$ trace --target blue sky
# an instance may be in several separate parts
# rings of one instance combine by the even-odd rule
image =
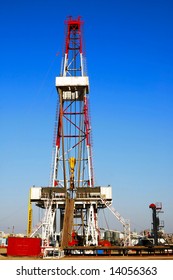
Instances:
[[[81,15],[84,21],[84,34],[86,50],[88,74],[90,79],[90,106],[93,135],[93,146],[95,174],[97,185],[111,185],[113,189],[113,206],[126,218],[130,218],[132,230],[140,231],[151,226],[151,211],[149,207],[149,203],[162,202],[164,213],[160,215],[161,220],[165,220],[165,230],[173,233],[173,169],[173,94],[173,4],[171,0],[145,0],[140,1],[134,0],[81,1],[77,0],[65,1],[48,0],[22,1],[7,0],[0,4],[0,31],[1,36],[0,55],[0,123],[1,132],[0,143],[0,230],[6,231],[14,226],[16,232],[25,231],[27,226],[27,211],[28,193],[31,185],[46,186],[49,182],[56,104],[55,76],[59,75],[64,41],[64,21],[69,14],[75,17]],[[111,227],[118,229],[119,225],[111,213],[107,213],[108,219]]]

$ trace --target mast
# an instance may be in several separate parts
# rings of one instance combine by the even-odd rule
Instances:
[[[65,49],[62,61],[62,70],[60,77],[56,77],[56,84],[59,100],[59,107],[58,126],[56,138],[56,146],[52,185],[53,187],[58,186],[69,190],[70,180],[69,176],[70,170],[69,161],[71,157],[75,158],[76,162],[74,178],[74,189],[80,187],[89,186],[94,187],[93,168],[91,146],[91,129],[89,115],[88,105],[89,83],[89,79],[84,70],[85,68],[83,55],[82,32],[82,28],[83,22],[80,17],[73,19],[70,16],[65,22],[66,26]]]
[[[64,189],[66,196],[66,204],[64,214],[62,214],[63,219],[62,236],[62,243],[65,247],[70,241],[69,236],[72,236],[72,231],[76,231],[77,229],[74,222],[76,216],[78,219],[77,226],[81,228],[83,233],[86,236],[82,239],[88,240],[88,236],[92,232],[93,236],[97,236],[96,232],[97,218],[93,204],[89,204],[86,209],[83,203],[80,210],[76,207],[75,201],[77,190],[80,188],[94,188],[94,183],[91,140],[91,129],[88,104],[89,86],[89,79],[85,70],[83,48],[83,37],[82,30],[83,22],[80,17],[74,19],[69,16],[65,22],[66,26],[65,43],[64,53],[62,61],[61,72],[60,76],[56,78],[56,88],[58,93],[59,103],[58,127],[57,129],[55,155],[53,174],[52,187],[55,187]],[[94,243],[97,243],[97,237],[94,238]],[[89,222],[90,226],[85,225]],[[75,215],[71,215],[73,211]]]

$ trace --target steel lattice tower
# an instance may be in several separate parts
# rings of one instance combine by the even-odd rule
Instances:
[[[58,129],[57,127],[56,145],[55,158],[53,174],[52,186],[57,186],[65,188],[68,191],[72,191],[71,178],[70,180],[71,172],[69,161],[73,158],[75,159],[74,178],[74,185],[73,187],[74,191],[79,187],[89,186],[92,187],[94,186],[93,170],[91,148],[91,130],[88,109],[89,80],[84,69],[85,69],[82,42],[82,25],[83,23],[80,19],[74,20],[70,17],[66,22],[66,28],[65,51],[62,63],[62,68],[60,76],[56,78],[56,86],[59,96]]]
[[[66,217],[64,217],[63,225],[68,233],[68,237],[64,239],[63,243],[67,244],[67,240],[70,241],[69,237],[75,229],[73,220],[75,216],[82,221],[77,223],[77,227],[81,228],[83,233],[85,230],[84,220],[93,219],[89,222],[92,224],[92,231],[94,231],[94,243],[97,242],[96,224],[97,224],[96,212],[91,204],[86,211],[86,209],[77,209],[75,206],[75,201],[77,189],[85,187],[94,187],[93,169],[91,147],[91,128],[89,119],[88,106],[89,80],[86,75],[84,61],[83,51],[82,28],[83,23],[79,17],[74,20],[70,16],[66,22],[65,49],[62,65],[61,76],[56,78],[56,86],[59,96],[59,108],[58,125],[56,141],[55,159],[53,177],[53,187],[59,187],[64,189],[66,193],[66,207],[65,216],[71,216],[71,220],[66,222]],[[85,233],[87,241],[88,239],[87,233]],[[73,217],[71,212],[75,212]]]

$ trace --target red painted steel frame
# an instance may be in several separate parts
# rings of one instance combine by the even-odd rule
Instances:
[[[70,47],[70,42],[72,38],[70,37],[72,33],[77,34],[75,35],[79,34],[79,37],[78,40],[79,38],[80,53],[82,53],[82,40],[80,34],[81,36],[81,26],[83,25],[83,21],[81,21],[81,17],[80,16],[76,19],[72,19],[71,15],[65,22],[67,26],[66,44],[65,53],[68,54]]]

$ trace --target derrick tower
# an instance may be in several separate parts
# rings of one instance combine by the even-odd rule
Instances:
[[[62,64],[60,77],[56,77],[56,86],[59,97],[59,102],[58,125],[56,139],[56,143],[55,158],[53,174],[52,187],[57,186],[62,187],[66,190],[68,194],[74,195],[77,188],[85,186],[94,186],[92,161],[91,146],[91,130],[88,111],[89,80],[85,70],[82,39],[82,25],[83,23],[80,19],[74,20],[70,17],[66,22],[66,32],[64,56],[62,60]]]
[[[86,68],[84,64],[83,46],[82,35],[82,27],[83,23],[79,17],[74,20],[70,16],[66,22],[66,28],[65,49],[60,77],[56,77],[56,86],[59,97],[59,107],[58,126],[56,140],[55,160],[53,174],[52,186],[63,188],[65,192],[66,203],[64,217],[63,221],[62,242],[63,245],[67,245],[67,242],[72,242],[70,235],[75,230],[74,217],[78,218],[77,227],[81,228],[82,233],[85,231],[86,223],[89,218],[92,225],[92,240],[96,245],[97,241],[97,215],[96,210],[91,203],[86,207],[84,212],[84,207],[75,207],[75,202],[77,191],[81,188],[87,187],[94,188],[94,183],[92,157],[91,146],[91,130],[88,109],[89,80],[86,72]],[[88,234],[84,234],[87,242],[89,233],[87,228]]]
[[[58,97],[58,106],[56,118],[56,128],[54,154],[51,181],[49,187],[36,187],[31,188],[31,202],[35,202],[37,206],[45,209],[44,217],[30,236],[33,236],[38,229],[42,228],[42,240],[45,241],[46,246],[57,239],[57,226],[60,233],[58,237],[61,247],[73,245],[98,245],[99,232],[98,219],[98,209],[106,207],[112,202],[112,187],[107,187],[95,186],[93,167],[91,135],[91,129],[88,100],[89,92],[89,79],[86,72],[85,60],[83,46],[83,34],[82,32],[83,22],[79,16],[76,20],[69,16],[65,22],[66,27],[65,36],[65,44],[60,76],[56,77],[55,83]]]

